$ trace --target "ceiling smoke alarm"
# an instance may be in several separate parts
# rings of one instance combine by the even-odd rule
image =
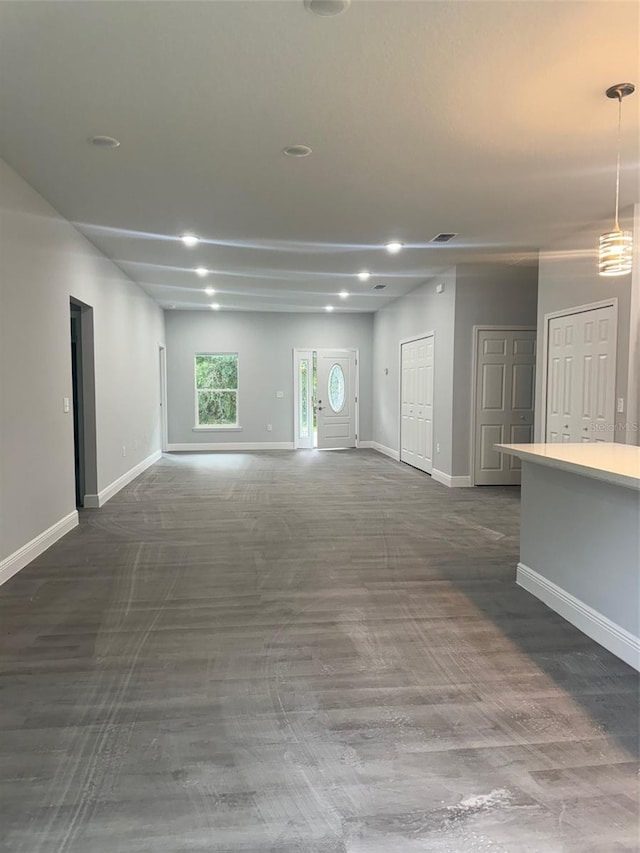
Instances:
[[[307,10],[313,14],[323,17],[331,17],[339,15],[345,12],[351,4],[351,0],[304,0],[304,5]]]
[[[297,158],[303,158],[308,156],[313,152],[310,146],[299,144],[293,144],[295,145],[288,146],[283,149],[283,152],[285,156]]]

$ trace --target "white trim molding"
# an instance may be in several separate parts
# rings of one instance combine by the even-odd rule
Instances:
[[[162,456],[162,451],[157,450],[110,484],[96,495],[90,495],[88,494],[84,496],[84,508],[98,508],[102,506],[116,494],[151,466],[157,462]]]
[[[79,524],[78,511],[74,510],[0,562],[0,586],[7,581],[41,554],[57,541],[73,529]]]
[[[585,634],[636,670],[640,671],[640,638],[635,636],[534,570],[519,561],[517,568],[517,584],[543,602],[551,609],[560,615]]]
[[[374,441],[365,443],[370,447],[378,452],[391,458],[399,462],[400,460],[398,451]],[[364,446],[365,444],[363,441],[359,446]]]
[[[169,444],[167,448],[168,452],[205,452],[228,451],[249,451],[272,450],[294,450],[294,442],[230,442],[208,443],[195,443],[185,443]]]
[[[472,485],[470,475],[451,475],[434,468],[431,475],[434,480],[450,488],[471,487]]]

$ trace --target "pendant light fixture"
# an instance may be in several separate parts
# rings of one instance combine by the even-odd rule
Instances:
[[[607,98],[618,100],[618,126],[617,149],[615,221],[613,230],[602,235],[599,242],[599,274],[603,276],[617,276],[630,273],[632,268],[632,231],[622,231],[619,224],[619,204],[621,125],[622,99],[635,92],[635,86],[630,83],[615,84],[606,90]]]

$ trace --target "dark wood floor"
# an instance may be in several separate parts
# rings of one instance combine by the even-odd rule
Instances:
[[[637,780],[639,698],[637,674],[513,584],[518,551],[518,489],[449,490],[420,473],[369,451],[167,456],[100,510],[83,512],[80,526],[0,589],[2,733],[0,737],[0,850],[15,853],[408,853],[419,851],[463,853],[603,853],[639,850]]]

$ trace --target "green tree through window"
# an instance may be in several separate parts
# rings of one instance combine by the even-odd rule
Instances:
[[[238,359],[237,353],[221,353],[219,354],[195,354],[195,376],[197,412],[197,426],[237,426]]]

